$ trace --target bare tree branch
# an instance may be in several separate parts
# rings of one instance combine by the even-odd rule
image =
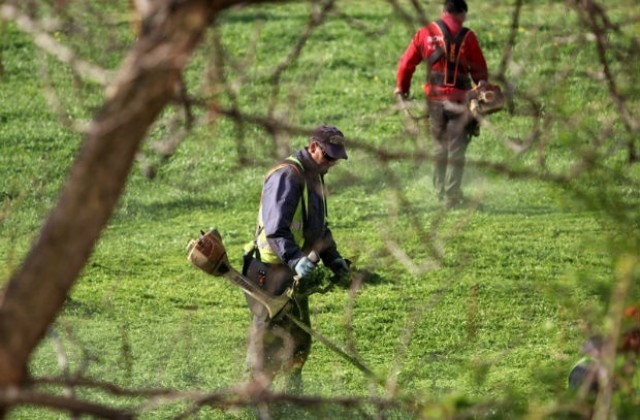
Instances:
[[[61,61],[68,64],[73,70],[83,77],[94,81],[104,86],[107,84],[110,78],[110,73],[104,69],[80,58],[71,49],[60,43],[52,36],[44,30],[34,21],[26,15],[21,13],[16,6],[9,4],[4,4],[0,6],[0,16],[3,20],[10,21],[14,21],[20,29],[32,36],[35,44]]]
[[[582,22],[589,28],[595,37],[598,55],[609,90],[610,95],[616,106],[623,125],[624,124],[630,135],[628,142],[628,161],[631,163],[639,161],[638,153],[635,147],[635,139],[640,129],[638,122],[632,115],[628,108],[626,99],[620,92],[614,75],[611,69],[609,61],[607,57],[607,41],[608,31],[612,30],[618,30],[617,26],[612,24],[602,7],[593,0],[571,0],[577,9]]]
[[[156,8],[149,18],[148,26],[125,60],[113,83],[109,86],[105,103],[90,127],[82,149],[74,165],[57,204],[47,219],[40,234],[21,267],[10,279],[0,302],[0,334],[4,338],[0,344],[0,388],[23,383],[27,378],[26,365],[30,355],[63,305],[69,291],[90,255],[102,229],[109,219],[119,198],[139,145],[150,126],[162,110],[176,95],[176,89],[181,79],[181,73],[191,53],[200,40],[204,31],[219,11],[238,2],[230,1],[185,0],[178,3],[171,0],[156,3]],[[0,10],[5,18],[18,20],[24,29],[42,40],[42,45],[59,53],[61,58],[77,64],[74,56],[64,49],[60,50],[36,29],[30,20],[20,15],[14,7],[4,4]]]
[[[169,121],[170,134],[152,146],[160,157],[160,164],[172,155],[191,127],[224,116],[236,125],[240,162],[246,155],[243,142],[248,127],[256,126],[271,134],[277,149],[279,139],[291,135],[310,135],[311,129],[295,125],[276,110],[283,105],[280,96],[283,76],[300,57],[312,34],[331,15],[368,34],[385,32],[372,29],[336,9],[335,0],[316,0],[305,26],[286,55],[267,74],[272,92],[265,114],[250,114],[242,108],[239,93],[250,73],[244,69],[256,56],[256,41],[261,33],[257,25],[245,57],[238,63],[226,53],[216,27],[212,32],[214,46],[208,83],[202,97],[190,97],[181,75],[189,58],[220,10],[230,6],[259,2],[233,0],[156,0],[142,16],[140,36],[107,90],[105,103],[86,133],[84,144],[59,200],[20,269],[12,277],[0,302],[0,407],[34,404],[75,413],[110,418],[125,418],[150,412],[154,408],[176,403],[189,404],[180,417],[196,415],[204,406],[223,409],[287,402],[304,407],[339,406],[363,411],[363,416],[384,417],[383,409],[401,407],[419,416],[424,405],[418,398],[403,398],[398,379],[417,321],[442,295],[435,293],[432,300],[409,315],[394,362],[386,382],[389,398],[332,398],[276,394],[255,382],[220,392],[210,392],[151,389],[130,389],[81,377],[85,367],[71,376],[61,343],[52,338],[65,378],[41,378],[30,381],[26,369],[29,357],[62,307],[69,292],[113,211],[144,136],[167,104],[180,104],[185,115],[177,115]],[[569,166],[553,173],[546,165],[547,147],[553,139],[550,128],[557,120],[544,109],[545,102],[534,92],[516,92],[506,75],[513,59],[524,1],[516,0],[497,78],[507,85],[507,91],[526,104],[519,116],[526,118],[531,131],[503,140],[505,147],[521,156],[538,146],[537,166],[513,165],[507,161],[475,160],[466,164],[509,178],[543,181],[589,198],[576,179],[607,168],[601,159],[619,153],[620,143],[611,141],[618,119],[604,120],[599,128],[593,129]],[[423,163],[432,157],[417,141],[417,150],[376,146],[360,138],[348,138],[348,146],[367,155],[379,165],[394,189],[390,217],[407,219],[424,249],[420,256],[411,255],[391,233],[386,236],[385,249],[411,273],[419,274],[441,267],[445,245],[472,216],[461,217],[452,229],[445,222],[445,212],[434,212],[428,228],[403,190],[389,163],[396,161]],[[608,32],[620,33],[620,27],[611,22],[603,7],[590,0],[567,0],[579,10],[580,17],[591,33],[580,39],[594,40],[602,69],[591,76],[606,82],[609,94],[629,135],[629,160],[636,159],[634,143],[638,128],[632,112],[634,103],[623,94],[609,46]],[[0,16],[6,21],[16,21],[20,29],[30,35],[41,49],[71,67],[79,76],[105,85],[110,73],[78,57],[72,50],[56,41],[36,19],[21,13],[13,1],[0,5]],[[79,387],[118,396],[145,400],[131,409],[114,409],[76,399],[71,391],[64,399],[33,390],[45,385],[72,391]],[[417,19],[426,24],[426,16],[418,0],[405,1],[387,0],[398,16],[413,27]],[[372,370],[360,363],[351,323],[357,287],[352,288],[347,315],[347,337],[352,361],[379,383]],[[423,116],[414,117],[402,102],[396,106],[385,106],[370,118],[404,113],[409,123],[423,122]],[[133,367],[129,338],[123,330],[122,351],[129,373]],[[603,392],[600,402],[601,413],[608,413],[612,396]],[[62,111],[49,80],[46,89],[55,110]],[[206,118],[195,118],[193,108],[210,111]],[[476,334],[473,314],[469,314],[469,335]],[[484,119],[483,126],[497,133],[499,129]],[[631,215],[612,215],[622,221],[630,221]],[[56,1],[55,8],[63,8],[67,1]],[[288,106],[296,102],[295,94],[290,94]],[[407,134],[398,132],[389,136],[399,139]],[[476,304],[477,290],[472,290],[471,301]],[[619,307],[610,314],[619,321]],[[468,411],[482,412],[481,404]],[[225,74],[225,68],[231,68],[236,74]],[[157,168],[149,164],[149,175]],[[419,140],[418,128],[412,134]],[[580,122],[570,118],[569,125]],[[622,299],[624,288],[616,296]]]
[[[9,407],[25,405],[36,405],[70,413],[71,414],[84,414],[107,419],[130,419],[134,418],[133,414],[123,410],[114,409],[109,407],[80,400],[74,398],[57,396],[46,393],[42,393],[26,389],[21,389],[14,387],[5,387],[0,389],[0,406],[5,407]]]

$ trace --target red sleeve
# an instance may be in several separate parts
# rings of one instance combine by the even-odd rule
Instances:
[[[482,80],[488,81],[488,73],[487,64],[477,38],[474,32],[469,31],[465,44],[467,50],[465,55],[469,64],[469,72],[475,84],[477,84]]]
[[[411,80],[417,66],[423,59],[420,46],[422,42],[422,31],[418,31],[413,38],[399,62],[397,72],[397,80],[396,87],[399,88],[402,93],[407,94],[409,93],[411,85]]]

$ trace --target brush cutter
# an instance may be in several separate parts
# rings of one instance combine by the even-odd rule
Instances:
[[[505,103],[505,97],[499,85],[493,84],[483,81],[473,89],[467,92],[466,97],[467,106],[472,115],[478,120],[485,116],[503,110]]]
[[[273,296],[267,293],[236,270],[230,264],[220,234],[216,229],[212,229],[205,234],[202,230],[201,235],[198,239],[190,241],[187,247],[188,253],[187,258],[197,267],[209,274],[216,276],[223,276],[239,287],[246,293],[265,306],[271,319],[281,316],[286,316],[299,327],[345,359],[350,362],[363,373],[378,383],[382,384],[379,378],[366,366],[362,362],[339,347],[322,335],[294,316],[285,309],[295,295],[295,286],[300,280],[299,276],[294,277],[294,286],[279,296]],[[319,260],[318,254],[311,252],[308,258],[315,263]],[[329,289],[318,289],[313,289],[313,293],[324,293]],[[306,296],[312,293],[308,292]]]
[[[221,236],[216,229],[212,229],[207,233],[201,232],[200,238],[196,240],[191,240],[187,246],[188,252],[187,258],[197,267],[211,275],[216,276],[223,276],[239,287],[250,296],[266,307],[270,318],[274,318],[289,302],[290,298],[287,293],[277,296],[273,296],[267,293],[237,271],[230,265],[225,248],[222,242]]]
[[[274,296],[265,291],[233,268],[230,264],[219,232],[215,229],[211,229],[207,234],[202,231],[199,239],[190,241],[187,247],[188,251],[188,259],[198,268],[214,276],[222,276],[226,278],[264,306],[268,311],[270,318],[274,318],[297,294],[301,278],[297,274],[293,279],[293,285],[279,296]],[[302,295],[306,297],[313,293],[326,293],[326,289],[315,286]],[[319,260],[319,255],[314,250],[307,256],[315,265]]]

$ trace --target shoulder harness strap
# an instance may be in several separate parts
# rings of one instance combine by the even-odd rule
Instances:
[[[304,168],[302,164],[298,159],[293,156],[288,156],[285,161],[277,166],[281,168],[287,165],[293,167],[296,171],[297,177],[303,190],[301,201],[302,212],[303,224],[306,223],[307,217],[307,210],[308,194],[306,186],[306,181],[303,174],[304,172]]]
[[[431,66],[444,55],[446,60],[444,83],[445,86],[455,86],[457,81],[459,58],[461,47],[469,31],[469,29],[463,26],[454,39],[447,26],[442,19],[435,22],[443,36],[445,45],[444,51],[436,51],[429,59],[429,65]]]
[[[303,175],[304,171],[304,168],[301,162],[296,158],[292,156],[289,156],[282,162],[276,165],[269,170],[264,177],[265,182],[270,175],[286,167],[290,167],[294,169],[297,177],[303,189],[303,196],[301,200],[303,223],[305,223],[307,218],[307,203],[308,197],[305,201],[306,186],[306,182]],[[258,237],[264,228],[260,222],[260,216],[258,213],[258,219],[256,225],[256,229],[253,242],[254,246],[253,248],[257,251],[257,241]],[[260,201],[262,202],[262,197]]]

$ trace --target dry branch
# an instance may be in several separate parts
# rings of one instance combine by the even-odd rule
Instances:
[[[20,268],[10,279],[0,302],[0,334],[4,338],[0,344],[0,388],[7,390],[9,386],[22,384],[27,380],[26,366],[31,354],[62,307],[71,288],[90,255],[103,228],[111,216],[120,196],[138,148],[146,133],[163,108],[175,97],[175,90],[187,61],[205,30],[219,11],[239,1],[165,0],[156,3],[156,8],[150,17],[145,31],[129,53],[112,84],[108,87],[104,105],[92,123],[57,204],[48,217],[37,239]],[[22,29],[33,37],[36,43],[91,77],[101,80],[106,76],[95,68],[77,59],[73,53],[55,43],[38,29],[34,22],[18,13],[14,6],[4,4],[0,10],[4,19],[15,20]],[[11,405],[13,400],[5,393],[4,407]]]
[[[96,82],[104,86],[106,86],[111,77],[110,73],[101,67],[80,58],[77,55],[74,51],[59,42],[51,35],[47,32],[35,21],[28,16],[20,12],[16,6],[9,4],[5,4],[0,7],[0,16],[4,21],[14,21],[20,29],[31,36],[35,44],[43,50],[52,55],[62,62],[66,63],[80,76]]]

